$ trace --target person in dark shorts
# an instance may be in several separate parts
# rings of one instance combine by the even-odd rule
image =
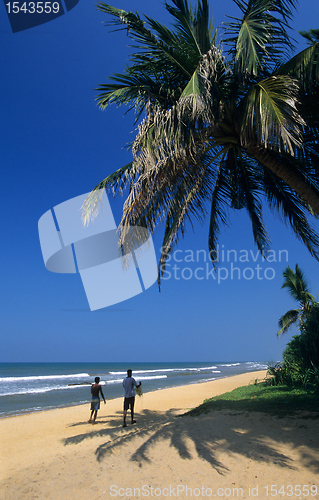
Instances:
[[[135,380],[132,376],[132,370],[128,368],[127,373],[127,377],[123,380],[124,394],[124,416],[123,427],[126,427],[126,419],[127,411],[130,407],[131,413],[131,423],[134,424],[137,422],[134,419],[134,414],[135,392],[135,387],[141,387],[141,381],[138,385]]]
[[[100,393],[104,401],[104,405],[106,403],[102,389],[101,385],[99,383],[100,381],[100,377],[95,377],[95,382],[91,387],[91,393],[92,397],[91,402],[91,413],[90,418],[88,422],[94,424],[97,416],[97,412],[100,408],[100,399],[99,395]]]

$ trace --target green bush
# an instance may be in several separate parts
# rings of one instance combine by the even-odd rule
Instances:
[[[267,374],[271,377],[266,379],[266,384],[269,385],[276,386],[281,385],[285,385],[290,386],[294,384],[294,381],[290,374],[287,370],[286,365],[283,363],[277,363],[276,365],[272,366],[268,366]]]
[[[268,373],[271,377],[270,382],[273,385],[294,385],[303,383],[308,389],[313,387],[316,391],[319,390],[319,304],[315,303],[312,307],[305,320],[300,327],[300,334],[293,336],[291,340],[288,344],[283,354],[283,362],[274,366],[268,367]]]
[[[301,325],[301,334],[303,346],[302,345],[303,363],[309,368],[315,367],[319,369],[319,304],[317,303],[312,306],[310,313],[308,313],[306,321]]]
[[[283,354],[283,364],[286,371],[289,375],[293,381],[302,382],[306,371],[310,366],[306,355],[305,344],[307,343],[307,339],[305,339],[301,334],[293,336],[291,340],[288,344]]]
[[[304,379],[304,385],[305,389],[311,388],[312,390],[313,388],[316,393],[319,393],[319,368],[315,367],[312,368],[307,370]]]

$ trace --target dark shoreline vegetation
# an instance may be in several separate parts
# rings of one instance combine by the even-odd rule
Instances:
[[[277,386],[271,385],[271,378],[267,378],[265,381],[237,388],[230,392],[204,400],[202,404],[180,416],[197,416],[217,411],[230,411],[235,416],[241,413],[260,412],[280,418],[289,416],[294,417],[319,419],[319,395],[313,387],[306,390],[302,385],[298,386],[286,386],[288,385]]]
[[[319,304],[309,292],[307,283],[298,265],[295,271],[287,267],[284,273],[285,281],[283,287],[287,287],[291,294],[299,303],[299,309],[288,311],[280,320],[279,324],[281,328],[278,334],[284,333],[289,327],[299,319],[300,335],[294,335],[287,345],[283,353],[283,361],[273,366],[268,366],[267,375],[263,381],[256,380],[254,384],[238,388],[230,392],[205,400],[202,404],[182,415],[196,416],[219,410],[231,411],[234,416],[240,413],[260,412],[277,417],[282,417],[319,418]]]

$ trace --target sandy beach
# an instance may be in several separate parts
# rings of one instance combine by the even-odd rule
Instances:
[[[260,413],[218,411],[196,417],[176,417],[199,404],[205,399],[264,378],[266,371],[257,371],[205,383],[161,390],[144,394],[141,398],[136,398],[136,424],[122,428],[122,399],[111,400],[101,406],[96,425],[88,424],[89,404],[0,419],[1,467],[0,498],[4,500],[18,499],[23,500],[78,500],[120,498],[219,498],[319,498],[319,419],[311,419],[302,414],[281,419]],[[318,494],[311,488],[312,484],[318,486]]]

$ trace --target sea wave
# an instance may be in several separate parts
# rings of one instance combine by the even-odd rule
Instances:
[[[217,368],[217,366],[208,366],[210,367],[206,367],[176,368],[164,368],[160,369],[144,370],[134,370],[133,373],[134,375],[138,374],[149,373],[153,373],[174,372],[196,371],[198,372],[203,371],[213,370]],[[122,375],[126,376],[127,372],[125,371],[109,371],[108,374],[112,375],[116,375],[118,376]]]
[[[28,394],[40,394],[52,391],[74,389],[84,386],[80,385],[69,385],[67,386],[55,386],[51,387],[31,388],[28,389],[24,388],[20,389],[13,392],[8,392],[2,393],[1,392],[0,397],[9,396],[21,395]]]
[[[142,377],[138,377],[138,381],[146,380],[150,380],[163,379],[168,378],[167,375],[159,375],[155,376],[150,376]],[[105,381],[106,384],[122,383],[123,381],[122,377],[121,379],[116,379]]]
[[[69,379],[80,378],[89,377],[91,376],[87,373],[78,373],[74,374],[51,375],[49,375],[29,376],[19,377],[0,377],[0,382],[14,382],[27,381],[27,382],[35,380],[53,380],[58,379],[56,380],[65,379]]]
[[[245,364],[249,365],[249,369],[256,369],[263,370],[268,368],[268,365],[264,363],[260,362],[248,362]]]
[[[218,366],[227,367],[238,366],[242,363],[231,363],[229,364],[222,364]]]

